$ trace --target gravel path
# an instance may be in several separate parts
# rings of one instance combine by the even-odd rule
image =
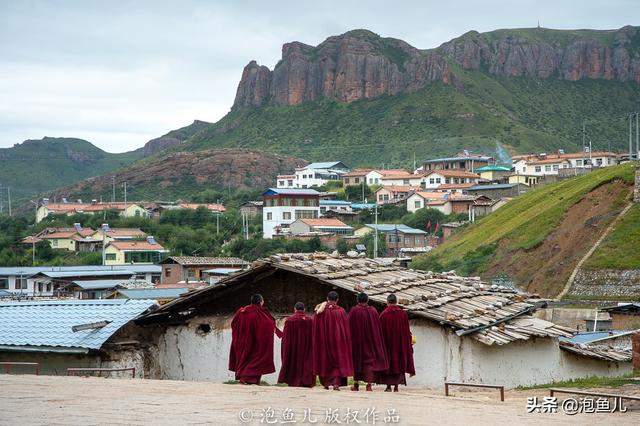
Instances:
[[[411,388],[402,390],[398,394],[382,392],[382,387],[376,387],[374,392],[326,391],[320,388],[300,389],[272,386],[250,386],[197,382],[40,376],[25,375],[21,376],[0,375],[0,425],[58,424],[155,424],[265,424],[273,420],[279,425],[291,414],[297,424],[303,424],[304,410],[311,409],[312,419],[323,425],[336,414],[341,424],[353,423],[354,413],[361,424],[387,424],[391,423],[417,425],[431,424],[462,425],[517,424],[640,424],[640,412],[585,414],[570,416],[563,413],[545,414],[526,412],[527,397],[548,395],[543,391],[508,391],[504,403],[500,402],[497,391],[472,391],[454,389],[455,396],[445,397],[442,392]],[[240,416],[251,421],[242,422]]]

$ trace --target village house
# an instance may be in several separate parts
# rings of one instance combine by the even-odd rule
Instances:
[[[153,368],[154,357],[150,349],[156,345],[140,345],[139,341],[152,343],[151,330],[135,326],[132,322],[157,304],[152,300],[71,300],[0,302],[0,361],[23,362],[36,362],[40,364],[40,374],[67,376],[67,368],[91,367],[112,368],[135,368],[135,372],[125,373],[137,377],[158,376],[158,372]]]
[[[615,165],[619,163],[618,154],[611,152],[589,152],[565,153],[561,150],[556,153],[548,154],[544,153],[514,156],[513,161],[516,174],[537,176],[556,175],[560,174],[565,169],[590,169],[594,167],[606,167]]]
[[[317,162],[296,169],[293,175],[278,175],[276,179],[276,186],[278,189],[289,188],[308,188],[324,186],[330,181],[341,180],[341,176],[349,171],[348,167],[340,161],[332,162]]]
[[[421,185],[423,176],[419,174],[414,174],[409,172],[405,170],[397,169],[392,169],[388,170],[382,170],[378,171],[383,175],[380,180],[380,184],[384,186],[414,186],[418,187]]]
[[[521,184],[508,184],[483,184],[472,186],[466,192],[471,195],[483,195],[491,199],[512,198],[524,193],[529,190],[528,186]]]
[[[313,233],[327,233],[341,235],[349,235],[353,234],[353,228],[350,226],[335,218],[320,218],[316,219],[299,219],[293,222],[290,226],[290,233],[295,236]]]
[[[286,189],[271,188],[263,193],[264,204],[262,217],[263,221],[263,238],[271,238],[275,235],[288,232],[289,225],[298,219],[312,219],[320,217],[320,210],[319,201],[320,193],[312,189]]]
[[[449,193],[441,192],[416,191],[407,197],[406,201],[407,211],[414,214],[418,210],[426,207],[429,208],[436,208],[445,214],[449,214],[452,206],[445,201],[449,197]],[[433,202],[437,202],[439,203],[429,204]]]
[[[94,200],[90,203],[84,203],[80,200],[74,202],[50,203],[48,198],[44,198],[38,208],[36,214],[36,222],[40,222],[46,217],[52,214],[60,214],[70,216],[76,214],[92,214],[101,213],[105,211],[113,210],[118,212],[121,217],[147,217],[148,213],[146,209],[137,203],[126,203],[122,202],[104,203]]]
[[[249,263],[239,258],[231,257],[209,257],[187,256],[170,256],[159,262],[162,269],[161,280],[161,285],[172,285],[193,282],[209,282],[208,278],[212,275],[216,275],[216,272],[227,274],[234,272],[238,272],[248,267]]]
[[[241,204],[239,209],[241,214],[243,214],[249,217],[255,217],[261,215],[263,206],[263,201],[248,201],[242,204]]]
[[[20,243],[32,245],[42,241],[46,241],[50,244],[52,248],[70,251],[95,251],[96,247],[96,243],[90,238],[94,231],[90,228],[83,228],[79,223],[75,223],[73,227],[49,227],[33,235],[24,238]]]
[[[85,281],[111,279],[144,281],[150,285],[160,280],[161,267],[156,265],[112,265],[108,266],[98,265],[80,265],[72,266],[0,267],[0,290],[9,292],[16,297],[46,297],[53,296],[55,291],[69,282],[75,280]]]
[[[136,320],[139,326],[160,330],[157,339],[157,358],[149,363],[161,378],[175,380],[201,380],[222,382],[233,379],[233,372],[228,371],[228,357],[231,340],[230,324],[233,313],[248,302],[253,293],[263,294],[265,304],[281,327],[297,300],[311,307],[324,300],[328,291],[334,290],[339,293],[339,304],[348,310],[356,304],[356,294],[365,290],[369,295],[370,304],[380,311],[384,308],[387,295],[394,292],[410,318],[411,333],[415,337],[414,354],[416,375],[407,379],[408,385],[441,389],[444,381],[500,384],[508,388],[536,385],[591,376],[620,376],[631,372],[630,355],[616,350],[585,347],[578,350],[570,343],[560,342],[559,337],[572,337],[571,330],[530,315],[545,302],[513,288],[487,285],[477,278],[405,269],[382,260],[315,254],[280,254],[255,262],[251,269],[224,279],[215,286],[207,287],[185,294]],[[274,338],[274,348],[276,372],[263,377],[268,383],[275,383],[280,365],[280,339]]]
[[[114,265],[156,263],[160,262],[168,251],[163,246],[156,242],[152,236],[147,236],[147,239],[141,241],[137,240],[114,240],[108,243],[103,251],[104,265]]]
[[[489,165],[495,163],[493,157],[482,155],[471,154],[466,150],[453,157],[449,157],[427,160],[423,162],[423,166],[415,171],[421,173],[425,173],[436,170],[462,170],[471,172],[475,172],[477,168]]]
[[[517,183],[528,186],[534,186],[539,184],[544,178],[543,176],[529,175],[517,174],[513,174],[508,177],[508,184],[515,184]]]
[[[353,213],[352,204],[350,201],[342,200],[324,199],[320,199],[319,203],[320,209],[320,215],[323,216],[328,212],[331,211],[339,213]]]
[[[511,167],[498,165],[488,165],[475,169],[475,173],[479,174],[481,179],[487,181],[505,181],[512,172]]]
[[[456,185],[461,184],[470,184],[468,183],[477,184],[481,178],[478,174],[462,170],[437,170],[435,171],[430,171],[425,173],[421,181],[422,188],[431,190],[439,188],[442,184],[452,184]]]
[[[391,185],[387,186],[383,186],[375,191],[375,197],[377,205],[391,204],[395,204],[403,202],[409,196],[413,193],[420,190],[420,186],[400,185]]]
[[[640,329],[640,303],[636,302],[634,303],[619,303],[618,305],[609,307],[602,308],[601,310],[609,314],[611,319],[611,328],[615,330],[629,330]]]
[[[442,184],[434,189],[436,191],[440,192],[457,193],[463,193],[469,188],[476,185],[476,183],[473,183],[469,183],[453,184]]]
[[[356,236],[361,237],[377,230],[379,237],[383,236],[385,240],[387,249],[386,256],[396,257],[400,257],[404,251],[415,253],[417,249],[425,250],[427,245],[426,240],[427,232],[419,229],[412,228],[403,224],[367,224],[353,232]]]
[[[343,186],[355,186],[365,184],[370,185],[377,185],[382,184],[381,180],[383,176],[381,171],[377,170],[367,169],[354,169],[351,171],[343,174],[342,177]]]
[[[468,223],[462,222],[456,221],[458,222],[449,222],[441,224],[440,228],[442,231],[442,242],[447,241],[453,235],[461,229]]]
[[[90,236],[91,239],[102,242],[104,240],[105,244],[115,240],[121,241],[140,240],[146,239],[147,235],[146,233],[138,228],[111,228],[108,224],[104,223],[98,230],[92,232]]]

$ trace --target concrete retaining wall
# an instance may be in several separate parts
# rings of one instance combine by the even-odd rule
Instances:
[[[576,297],[596,298],[605,295],[609,297],[636,298],[640,298],[640,270],[589,270],[581,269],[577,274],[569,294]]]

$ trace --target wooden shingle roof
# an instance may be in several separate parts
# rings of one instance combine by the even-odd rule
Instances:
[[[316,253],[312,254],[279,254],[254,262],[249,270],[223,279],[214,286],[201,289],[182,296],[159,309],[154,315],[162,315],[163,312],[187,310],[202,297],[216,297],[216,293],[225,290],[226,295],[231,287],[274,269],[279,269],[306,276],[331,286],[335,286],[354,293],[365,291],[373,303],[383,305],[389,293],[395,293],[400,303],[411,316],[424,318],[453,329],[459,335],[468,335],[488,345],[509,343],[518,340],[526,340],[533,336],[544,337],[571,336],[570,330],[544,320],[529,315],[540,306],[542,301],[534,296],[506,287],[485,284],[477,277],[462,277],[453,273],[436,273],[407,269],[377,260],[360,257],[353,258]]]

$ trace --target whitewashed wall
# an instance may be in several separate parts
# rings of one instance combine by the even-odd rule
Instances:
[[[408,380],[408,385],[421,387],[442,388],[445,380],[503,384],[509,388],[547,383],[554,381],[591,376],[615,376],[631,372],[631,363],[610,363],[573,355],[559,349],[557,339],[542,338],[500,346],[488,346],[468,337],[459,337],[447,329],[423,320],[412,320],[411,329],[417,340],[414,349],[416,376]],[[234,374],[228,370],[228,357],[231,340],[230,318],[213,316],[194,319],[187,325],[169,327],[160,340],[158,359],[161,378],[179,380],[200,380],[220,382],[234,379]],[[280,366],[280,339],[275,338],[274,353],[276,373],[262,377],[269,383],[275,383]],[[205,334],[197,331],[200,324],[209,324],[211,331]],[[279,327],[282,328],[284,320],[279,320]]]

